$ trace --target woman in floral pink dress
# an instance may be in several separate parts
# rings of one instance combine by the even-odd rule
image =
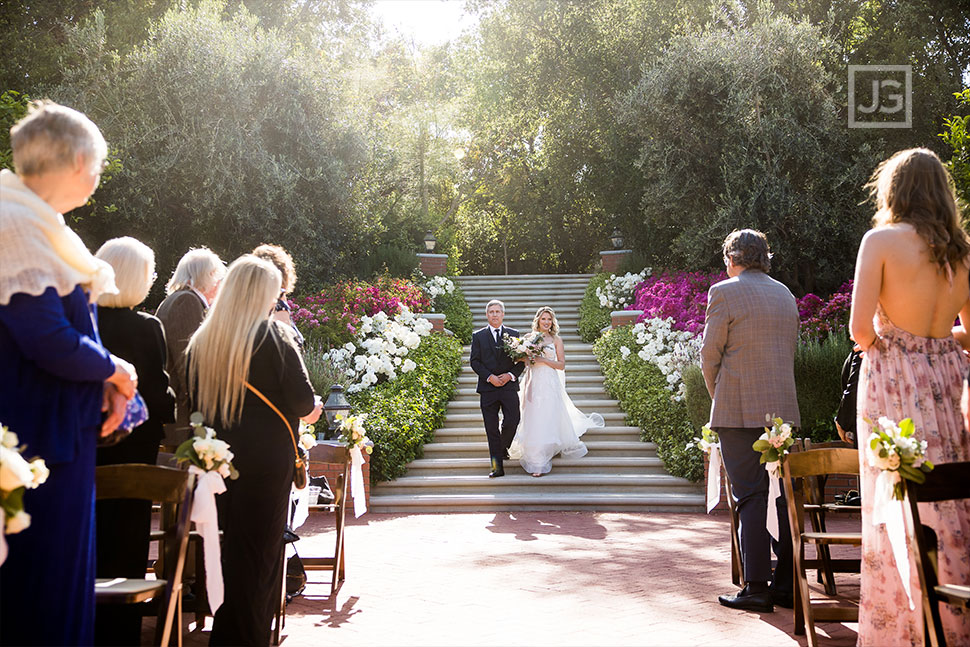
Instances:
[[[928,442],[927,457],[935,463],[970,460],[970,437],[960,408],[969,365],[958,342],[952,337],[951,328],[957,313],[965,323],[970,323],[968,276],[970,268],[970,240],[960,226],[951,179],[935,154],[926,149],[911,149],[897,153],[878,167],[869,185],[877,206],[873,228],[864,236],[857,259],[850,326],[852,337],[865,353],[858,395],[861,489],[863,508],[861,595],[858,646],[923,645],[924,633],[918,578],[911,558],[910,578],[915,608],[911,608],[898,572],[884,525],[871,524],[875,481],[879,470],[868,465],[865,450],[867,425],[861,419],[875,420],[884,415],[895,421],[912,417],[919,437]],[[939,539],[940,577],[942,582],[970,584],[970,501],[919,504],[922,521],[936,530]],[[941,610],[948,645],[970,645],[970,614],[950,607]]]

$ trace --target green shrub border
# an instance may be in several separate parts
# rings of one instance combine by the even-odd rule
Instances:
[[[601,365],[604,374],[607,391],[618,400],[630,423],[640,428],[642,440],[656,443],[658,454],[670,474],[696,482],[703,478],[703,461],[700,452],[687,450],[686,445],[694,435],[686,402],[672,400],[673,393],[666,389],[667,380],[658,368],[634,355],[624,360],[619,347],[626,346],[631,349],[637,347],[631,326],[623,326],[607,332],[594,343],[593,351]]]
[[[423,454],[423,445],[433,439],[434,432],[444,421],[447,405],[457,387],[456,379],[461,368],[462,356],[462,345],[456,337],[433,333],[422,340],[421,345],[407,355],[418,365],[413,371],[399,375],[396,380],[376,385],[368,389],[348,396],[355,413],[368,413],[365,425],[368,436],[375,444],[371,458],[370,477],[371,483],[386,481],[405,475],[408,464]]]
[[[463,292],[453,277],[448,277],[456,284],[453,293],[439,295],[434,302],[434,310],[439,313],[445,314],[445,327],[452,332],[457,339],[463,344],[470,344],[472,335],[473,319],[471,311],[467,303]]]
[[[587,343],[592,343],[600,337],[601,330],[611,324],[611,309],[600,306],[599,299],[596,294],[597,288],[603,287],[610,276],[610,273],[598,273],[591,278],[586,288],[580,307],[578,329],[582,340]]]

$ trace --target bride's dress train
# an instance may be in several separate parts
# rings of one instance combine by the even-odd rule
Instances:
[[[559,453],[565,458],[578,458],[587,454],[587,446],[579,439],[588,429],[605,425],[603,417],[599,413],[584,414],[574,406],[565,389],[565,373],[543,363],[527,365],[522,377],[522,386],[520,390],[521,421],[509,451],[510,458],[519,461],[525,471],[534,474],[544,474],[551,471],[553,457]],[[557,357],[554,343],[543,346],[543,357],[556,361]]]

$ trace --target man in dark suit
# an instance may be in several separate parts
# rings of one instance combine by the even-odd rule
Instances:
[[[505,334],[515,337],[519,335],[517,330],[503,326],[504,314],[504,303],[492,299],[486,306],[486,315],[489,325],[473,334],[470,358],[471,366],[478,376],[477,391],[480,395],[481,408],[488,442],[491,465],[490,478],[505,476],[503,462],[513,439],[520,419],[518,389],[518,378],[524,370],[524,363],[513,361],[505,351],[502,339]],[[500,430],[498,411],[502,410],[503,422]]]
[[[766,414],[779,417],[797,427],[800,423],[794,375],[794,359],[798,337],[799,317],[795,299],[787,287],[768,276],[771,255],[763,233],[747,229],[730,233],[723,245],[723,255],[729,278],[714,285],[709,290],[701,362],[707,388],[713,399],[710,426],[718,433],[724,465],[731,482],[740,520],[740,536],[745,586],[738,594],[719,596],[719,603],[728,607],[770,613],[776,605],[792,608],[793,575],[792,546],[784,496],[769,503],[767,473],[752,445],[764,431]],[[768,504],[777,505],[779,530],[777,540],[771,539],[766,524]],[[778,557],[777,566],[772,573],[769,545]]]

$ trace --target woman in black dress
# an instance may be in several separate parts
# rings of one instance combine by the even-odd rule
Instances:
[[[98,302],[98,319],[102,342],[109,351],[133,364],[139,375],[138,389],[149,411],[149,418],[118,444],[97,449],[96,465],[131,463],[156,464],[164,423],[174,422],[175,397],[166,372],[166,339],[161,322],[152,315],[134,310],[146,297],[154,280],[154,252],[148,247],[131,236],[108,240],[95,254],[114,268],[119,294],[101,295]],[[121,577],[136,578],[144,577],[149,551],[151,503],[138,501],[102,500],[96,503],[97,576],[107,578]],[[131,645],[140,642],[142,610],[129,607],[113,608],[102,606],[96,611],[95,640],[97,645]]]
[[[246,254],[231,264],[217,300],[187,347],[188,385],[193,403],[220,438],[230,443],[240,478],[227,482],[227,491],[218,497],[220,527],[224,534],[222,557],[226,598],[215,614],[209,645],[269,645],[272,618],[279,601],[284,530],[295,459],[290,433],[282,418],[246,387],[246,381],[263,394],[285,417],[295,432],[301,416],[314,423],[322,408],[314,403],[314,393],[298,350],[286,326],[270,318],[280,292],[281,274],[271,263]]]

